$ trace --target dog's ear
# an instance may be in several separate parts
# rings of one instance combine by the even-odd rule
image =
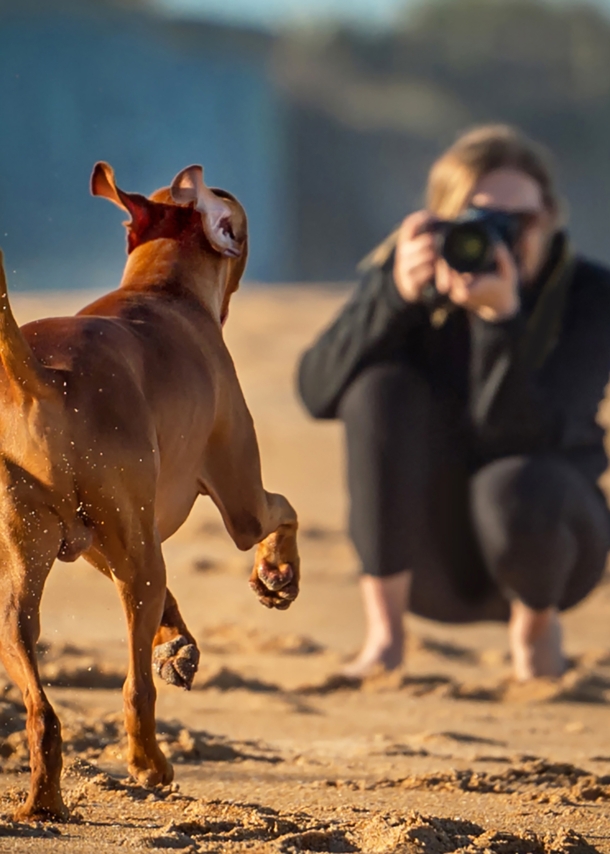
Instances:
[[[195,209],[201,213],[204,232],[211,246],[224,257],[240,258],[245,248],[244,217],[237,208],[237,203],[218,195],[204,184],[203,169],[200,165],[193,165],[181,171],[173,180],[170,189],[172,199],[178,204],[194,204]]]
[[[135,193],[128,193],[117,187],[112,167],[104,162],[97,162],[94,167],[91,178],[91,191],[92,195],[106,198],[128,213],[132,219],[127,224],[134,234],[141,235],[152,222],[152,204],[145,196]]]

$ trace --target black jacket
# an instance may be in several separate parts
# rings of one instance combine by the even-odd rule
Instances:
[[[448,311],[425,303],[408,304],[400,296],[393,281],[393,253],[383,265],[368,270],[356,291],[334,321],[302,358],[298,379],[301,398],[314,418],[336,418],[342,395],[354,378],[366,367],[384,361],[406,361],[421,370],[439,390],[457,396],[462,402],[475,457],[481,462],[508,455],[548,450],[558,452],[571,459],[590,480],[596,481],[607,465],[602,428],[595,422],[610,374],[610,271],[600,265],[568,255],[565,237],[558,235],[550,260],[537,283],[523,292],[522,308],[516,318],[493,324],[452,305]]]

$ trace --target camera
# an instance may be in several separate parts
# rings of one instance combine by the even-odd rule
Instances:
[[[503,243],[512,250],[520,235],[522,222],[520,215],[499,210],[470,207],[459,217],[451,221],[438,221],[432,225],[431,230],[437,235],[437,250],[439,255],[444,258],[448,265],[459,273],[472,273],[476,274],[494,271],[496,267],[495,256],[495,248],[498,243]]]

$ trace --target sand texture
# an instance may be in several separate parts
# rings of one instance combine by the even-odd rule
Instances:
[[[201,668],[190,694],[158,682],[158,731],[162,750],[175,762],[175,784],[151,793],[126,780],[120,689],[126,664],[124,621],[113,585],[81,561],[54,567],[43,600],[40,660],[44,683],[63,723],[65,761],[64,792],[73,816],[68,824],[15,824],[9,818],[29,783],[22,700],[0,671],[0,852],[117,854],[124,851],[247,852],[368,852],[412,854],[580,854],[610,851],[610,584],[604,582],[585,603],[565,616],[566,644],[572,667],[563,678],[518,686],[511,681],[504,626],[492,624],[454,628],[414,618],[409,621],[408,664],[403,672],[372,677],[359,686],[336,677],[342,661],[357,648],[362,631],[357,562],[344,532],[345,502],[341,432],[337,423],[316,424],[306,417],[292,393],[297,355],[347,296],[341,289],[297,288],[247,288],[235,298],[226,334],[259,434],[267,489],[284,492],[301,513],[302,595],[286,613],[262,608],[246,584],[252,558],[233,547],[211,502],[200,499],[186,525],[164,546],[170,584],[202,651]],[[20,322],[50,314],[72,313],[90,294],[17,295],[13,302]]]

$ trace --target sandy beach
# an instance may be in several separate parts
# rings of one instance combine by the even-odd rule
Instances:
[[[29,783],[21,698],[2,673],[0,705],[0,852],[62,854],[172,849],[195,852],[360,852],[542,854],[610,852],[610,582],[603,583],[588,600],[565,616],[566,647],[572,666],[561,680],[541,680],[523,687],[511,681],[504,626],[493,624],[453,627],[410,618],[406,669],[350,688],[335,678],[342,661],[356,650],[362,634],[357,561],[344,532],[346,508],[341,429],[337,423],[315,423],[305,415],[293,392],[297,356],[348,295],[344,287],[246,287],[234,298],[226,335],[257,428],[267,489],[284,492],[301,514],[302,594],[287,612],[269,612],[260,605],[246,584],[253,557],[234,548],[211,501],[200,499],[185,526],[164,545],[170,585],[202,650],[202,664],[190,694],[158,682],[157,718],[162,748],[175,764],[175,783],[168,789],[151,793],[126,780],[120,689],[126,666],[124,619],[112,584],[82,561],[54,566],[43,600],[40,658],[43,677],[64,727],[64,793],[74,818],[66,824],[16,825],[9,816]],[[16,294],[12,299],[18,321],[73,312],[92,298],[88,293]]]

